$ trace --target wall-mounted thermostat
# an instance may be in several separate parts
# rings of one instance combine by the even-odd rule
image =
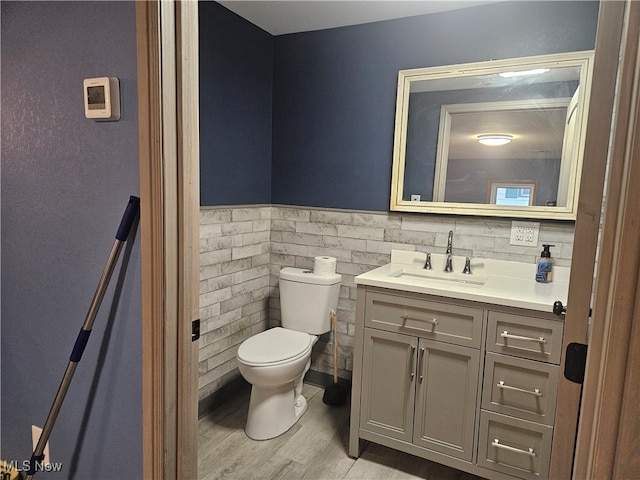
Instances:
[[[85,114],[86,118],[101,121],[116,121],[120,119],[120,106],[119,81],[117,77],[101,77],[85,79],[83,83]]]

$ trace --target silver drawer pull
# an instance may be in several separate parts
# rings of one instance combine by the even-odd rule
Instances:
[[[534,342],[542,344],[546,344],[548,342],[543,338],[545,337],[532,338],[534,337],[518,336],[519,335],[508,334],[508,331],[504,331],[501,333],[501,337],[507,339],[518,340]]]
[[[528,394],[533,395],[538,397],[542,397],[544,395],[537,388],[532,391],[508,385],[505,384],[504,381],[499,381],[499,383],[495,386],[502,389],[514,391]]]
[[[425,349],[423,346],[420,350],[419,367],[419,382],[422,383],[424,377],[423,372],[423,367],[424,359]]]
[[[514,447],[506,445],[499,443],[499,439],[494,439],[494,441],[490,444],[494,447],[502,449],[516,453],[519,453],[527,455],[533,457],[537,456],[534,452],[533,448],[528,448],[528,450],[524,450]]]
[[[438,321],[435,317],[431,320],[426,320],[417,318],[413,318],[411,317],[407,314],[403,315],[401,315],[401,317],[405,323],[409,320],[413,320],[421,322],[430,324],[434,326],[438,324]]]

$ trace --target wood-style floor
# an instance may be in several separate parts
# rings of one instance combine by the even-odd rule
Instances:
[[[249,390],[244,391],[199,421],[198,467],[200,480],[228,479],[233,480],[266,480],[287,479],[296,480],[363,479],[367,480],[390,479],[473,480],[480,478],[417,457],[374,444],[369,444],[357,460],[347,456],[349,429],[349,402],[342,406],[327,406],[322,401],[323,389],[305,383],[303,392],[310,406],[299,422],[283,435],[269,441],[255,441],[248,438],[243,431],[248,408]]]

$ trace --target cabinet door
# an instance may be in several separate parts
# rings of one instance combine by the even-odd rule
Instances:
[[[364,345],[360,428],[411,443],[413,431],[413,408],[415,396],[417,339],[413,337],[369,328],[365,328],[364,337]]]
[[[471,348],[437,342],[421,339],[419,343],[417,381],[417,393],[413,442],[418,445],[468,461],[472,461],[479,364],[479,351]]]

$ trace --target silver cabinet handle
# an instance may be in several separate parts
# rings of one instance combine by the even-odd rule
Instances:
[[[424,346],[420,349],[419,368],[419,382],[422,383],[423,379],[423,363],[425,351],[425,350]]]
[[[524,450],[514,447],[499,443],[499,439],[494,439],[494,441],[490,444],[494,447],[510,451],[516,453],[524,454],[533,457],[537,456],[534,452],[533,448],[528,448],[528,450]]]
[[[407,314],[401,316],[405,324],[409,319],[414,320],[421,322],[430,324],[434,326],[438,324],[438,322],[437,318],[433,318],[432,320],[426,320],[418,318],[411,317]]]
[[[504,383],[504,381],[499,381],[499,383],[495,386],[502,389],[509,390],[532,395],[539,397],[541,397],[544,395],[537,388],[532,391],[512,386],[510,386]]]
[[[500,336],[503,338],[507,339],[518,340],[534,342],[544,344],[548,343],[547,342],[544,338],[545,337],[532,338],[534,337],[518,336],[519,335],[508,334],[508,331],[503,331]]]
[[[415,368],[416,354],[415,356],[416,347],[412,345],[411,348],[411,370],[410,377],[412,382],[415,376]]]

